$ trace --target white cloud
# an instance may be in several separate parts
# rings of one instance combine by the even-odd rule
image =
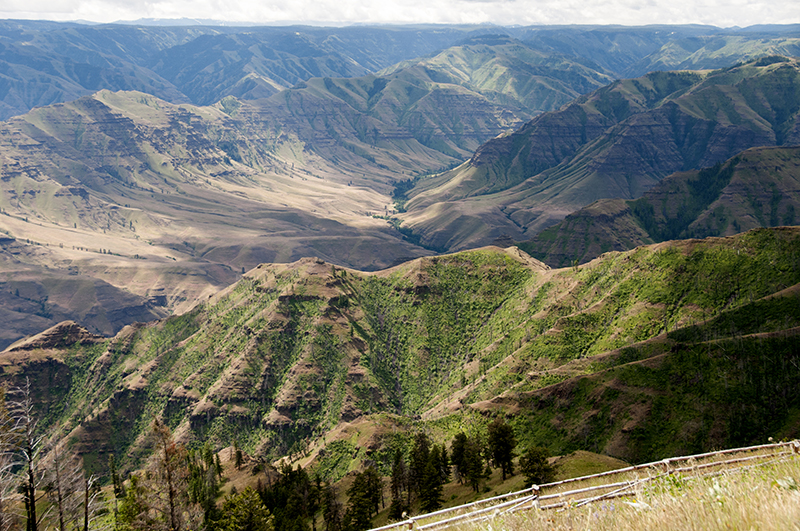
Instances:
[[[735,25],[800,23],[800,12],[796,0],[753,1],[741,0],[704,0],[688,3],[671,0],[387,0],[368,2],[357,0],[227,0],[3,0],[0,10],[0,17],[60,20],[88,20],[100,22],[146,18],[189,18],[255,22],[266,24],[301,21],[335,24],[360,23],[449,23],[546,24],[623,24],[628,25],[701,23],[725,27]]]

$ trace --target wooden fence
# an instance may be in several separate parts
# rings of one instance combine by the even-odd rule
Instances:
[[[489,498],[466,504],[412,517],[406,520],[375,528],[370,531],[387,531],[393,529],[414,529],[418,530],[445,529],[453,525],[479,521],[522,510],[564,510],[608,499],[633,495],[647,483],[655,479],[674,474],[680,474],[683,478],[702,477],[719,474],[725,471],[760,465],[800,454],[800,440],[788,441],[671,458],[596,474],[563,480]]]

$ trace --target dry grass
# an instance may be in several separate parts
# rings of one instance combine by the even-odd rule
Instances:
[[[800,530],[800,457],[795,456],[776,463],[729,471],[713,477],[690,479],[677,475],[660,478],[638,489],[635,496],[597,502],[593,504],[562,511],[531,510],[509,515],[496,515],[487,521],[451,528],[465,531],[504,530],[590,530],[594,531],[659,530]]]

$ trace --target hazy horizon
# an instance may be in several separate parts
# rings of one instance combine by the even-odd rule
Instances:
[[[474,24],[521,25],[619,25],[625,26],[694,24],[715,26],[720,28],[741,27],[764,24],[800,24],[800,11],[795,0],[763,1],[750,2],[709,0],[689,5],[661,0],[650,0],[644,3],[630,0],[558,0],[533,1],[529,0],[409,0],[402,2],[391,0],[379,4],[366,3],[355,0],[298,0],[291,2],[267,4],[250,0],[234,0],[223,3],[217,0],[190,1],[184,0],[80,0],[6,0],[0,8],[0,19],[44,20],[57,22],[161,24],[165,22],[185,23],[184,19],[202,24],[215,23],[230,25],[279,25],[298,24],[340,26],[359,24]]]

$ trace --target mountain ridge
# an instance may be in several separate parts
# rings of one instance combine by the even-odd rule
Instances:
[[[610,199],[598,201],[571,214],[563,221],[543,231],[531,240],[519,245],[532,255],[553,265],[562,266],[585,262],[609,250],[619,251],[650,243],[680,238],[718,236],[726,236],[755,228],[795,224],[798,206],[796,160],[798,156],[798,147],[752,148],[723,163],[699,171],[678,173],[667,177],[637,200]]]
[[[648,74],[642,78],[620,81],[579,99],[561,110],[538,116],[515,133],[492,140],[478,150],[470,163],[418,183],[407,193],[405,226],[431,246],[458,249],[480,244],[505,234],[518,242],[564,218],[568,214],[602,197],[635,198],[671,172],[708,166],[724,160],[749,147],[800,143],[800,122],[798,118],[798,72],[796,59],[774,57],[759,59],[727,69],[706,73],[678,72]],[[459,233],[458,227],[467,224],[473,227],[471,233]]]
[[[794,403],[774,394],[779,379],[792,389],[800,376],[785,363],[796,355],[798,272],[796,259],[800,238],[798,228],[759,229],[734,237],[661,243],[622,253],[612,253],[583,266],[551,270],[514,249],[491,248],[421,259],[382,272],[362,273],[310,258],[291,264],[264,264],[186,314],[126,328],[113,338],[71,348],[5,352],[0,357],[3,379],[9,385],[29,376],[44,424],[74,438],[90,466],[103,467],[101,453],[131,456],[125,467],[135,465],[152,412],[156,412],[189,444],[207,441],[225,448],[234,436],[250,454],[275,457],[333,443],[324,436],[345,422],[379,422],[383,418],[423,426],[438,438],[448,438],[469,422],[481,426],[493,413],[510,413],[520,442],[547,445],[556,453],[583,448],[633,460],[649,459],[675,451],[751,441],[766,429],[779,434],[791,429],[792,415],[774,409]],[[739,392],[766,394],[748,405],[746,417],[770,411],[748,429],[725,410]],[[702,373],[703,380],[724,367],[730,373],[729,387],[711,386],[705,400],[688,407],[701,388],[684,374]],[[765,366],[763,391],[749,387],[737,359],[753,359],[752,371]],[[657,440],[660,421],[687,430],[685,438]],[[700,419],[714,411],[713,431],[685,422],[700,410]],[[367,453],[383,463],[388,438]],[[668,382],[679,382],[686,395],[670,393]],[[643,399],[648,407],[633,406]]]

